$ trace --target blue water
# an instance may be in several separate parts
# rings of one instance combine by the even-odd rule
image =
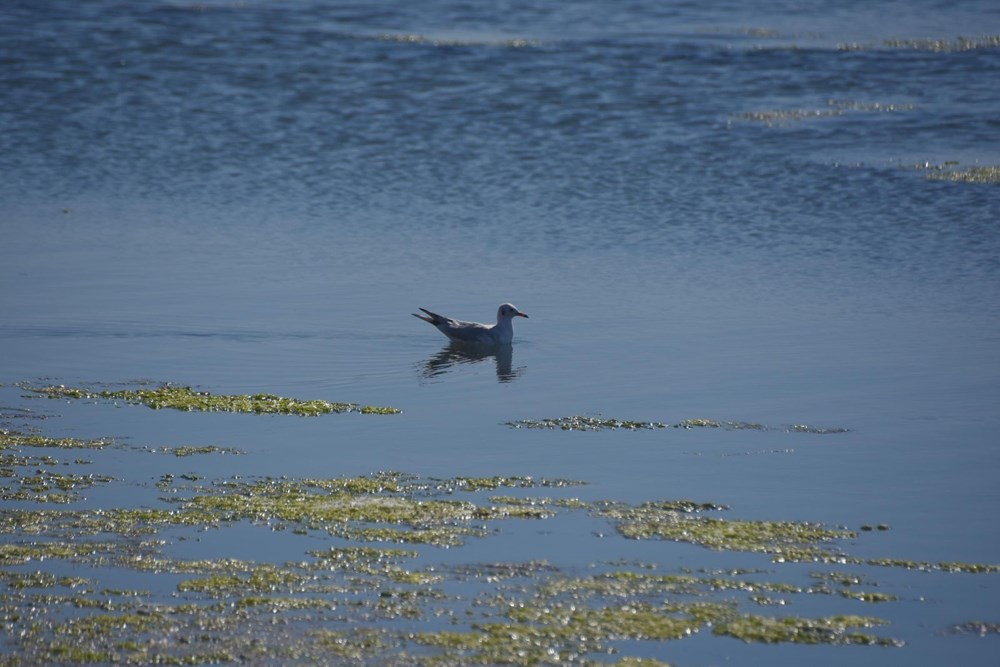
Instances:
[[[389,468],[425,475],[532,474],[588,480],[584,496],[634,501],[688,497],[729,504],[740,517],[890,524],[870,556],[1000,562],[1000,453],[1000,187],[927,179],[939,169],[1000,164],[1000,50],[988,40],[1000,32],[1000,7],[991,2],[460,2],[33,2],[9,0],[0,7],[0,377],[3,405],[21,404],[12,382],[44,378],[63,383],[169,381],[221,393],[258,391],[401,407],[400,418],[307,420],[157,413],[81,405],[48,405],[47,432],[122,436],[144,445],[217,444],[245,449],[249,456],[197,462],[205,474],[355,475]],[[953,655],[970,664],[995,664],[996,639],[944,637],[947,624],[999,618],[996,576],[931,584],[933,607],[909,600],[886,612],[909,646],[896,655],[910,664],[936,664]],[[509,430],[503,421],[582,414],[673,422],[693,418],[850,428],[841,435],[738,432],[571,433]],[[408,315],[420,306],[458,318],[488,321],[506,300],[532,316],[516,322],[511,358],[449,356],[442,335]],[[845,659],[842,649],[763,648],[699,636],[658,656],[684,664]],[[585,535],[566,539],[588,545],[568,552],[520,538],[476,548],[571,560],[596,547]],[[153,479],[167,462],[148,459],[136,477]],[[980,40],[980,48],[957,48],[958,36]]]

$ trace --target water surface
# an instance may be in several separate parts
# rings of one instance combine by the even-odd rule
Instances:
[[[195,467],[206,477],[273,475],[338,477],[391,469],[429,476],[518,474],[587,480],[577,496],[628,501],[686,497],[727,504],[740,517],[892,526],[856,550],[927,561],[1000,562],[997,430],[1000,425],[1000,189],[995,185],[928,179],[943,170],[998,165],[998,8],[987,2],[815,3],[494,3],[480,7],[444,0],[430,3],[224,3],[8,2],[0,12],[0,360],[1,404],[51,413],[39,426],[50,435],[117,436],[140,445],[213,444],[241,448],[248,455],[177,462],[153,458],[110,474],[142,483]],[[221,393],[266,392],[400,407],[402,416],[384,419],[263,417],[189,414],[26,400],[10,384],[22,381],[66,383],[169,381]],[[946,635],[950,624],[998,620],[996,576],[929,575],[925,578],[879,573],[903,600],[875,610],[908,645],[891,659],[922,665],[958,658],[969,664],[993,664],[997,639]],[[545,559],[574,567],[625,554],[669,569],[717,561],[714,552],[598,538],[566,527],[563,543],[513,526],[508,533],[434,559]],[[650,655],[678,664],[885,661],[883,649],[746,645],[708,635],[660,645]],[[455,357],[438,332],[409,316],[418,305],[462,319],[486,320],[507,300],[532,316],[516,325],[511,356]],[[718,430],[576,433],[508,429],[506,421],[577,414],[672,422],[697,417],[775,426],[766,433]],[[784,432],[792,423],[850,429],[836,436]],[[127,505],[128,484],[109,494]]]

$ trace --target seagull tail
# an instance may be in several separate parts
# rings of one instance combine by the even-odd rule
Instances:
[[[415,314],[414,315],[436,326],[437,325],[447,321],[449,319],[424,308],[420,307],[419,310],[426,314],[427,317]]]
[[[419,314],[415,313],[411,313],[415,317],[431,324],[434,324],[434,320],[432,318]]]

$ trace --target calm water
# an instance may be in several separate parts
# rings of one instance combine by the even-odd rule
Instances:
[[[392,468],[429,476],[523,474],[587,479],[582,497],[636,501],[687,497],[728,504],[746,518],[805,519],[839,525],[890,524],[873,551],[918,560],[1000,561],[1000,452],[1000,187],[927,179],[947,162],[961,168],[1000,164],[1000,50],[984,39],[1000,33],[1000,6],[993,2],[463,2],[47,2],[7,0],[0,10],[0,349],[0,405],[23,405],[13,382],[46,378],[66,384],[150,380],[198,385],[217,393],[258,391],[401,407],[401,418],[308,420],[169,414],[78,405],[48,406],[47,434],[117,435],[142,444],[218,444],[243,448],[250,456],[192,463],[205,475],[354,475]],[[948,624],[1000,618],[997,577],[932,579],[902,582],[904,602],[877,610],[909,644],[893,657],[911,664],[996,664],[998,639],[944,636]],[[852,429],[841,435],[732,432],[569,433],[509,430],[503,421],[580,414],[674,422],[694,417]],[[531,315],[517,322],[511,358],[449,358],[442,335],[408,315],[420,305],[458,318],[488,321],[503,300]],[[732,639],[667,644],[656,657],[680,663],[886,660],[884,651],[743,646]],[[612,548],[577,535],[570,550],[534,543],[530,534],[468,549],[468,559],[508,556],[587,564]],[[642,556],[669,568],[694,564],[672,562],[669,548],[646,546]],[[159,459],[132,474],[144,481],[162,474]],[[957,36],[980,39],[982,48],[958,48]]]

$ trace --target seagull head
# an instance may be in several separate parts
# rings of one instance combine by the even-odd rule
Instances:
[[[509,303],[505,303],[499,306],[497,314],[497,321],[499,322],[503,320],[511,320],[513,317],[518,316],[528,318],[528,315],[521,312],[513,305]]]

